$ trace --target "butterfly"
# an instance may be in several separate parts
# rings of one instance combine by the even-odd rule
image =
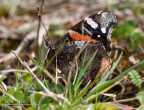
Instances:
[[[117,23],[117,21],[116,16],[112,13],[111,13],[104,11],[100,11],[100,12],[93,14],[88,17],[85,18],[72,27],[72,28],[58,40],[53,47],[56,47],[50,51],[49,54],[48,59],[51,59],[56,53],[56,51],[58,51],[62,42],[66,41],[62,48],[61,49],[57,54],[57,58],[54,60],[53,61],[50,66],[55,68],[57,67],[61,72],[60,76],[66,79],[68,78],[68,74],[72,63],[73,62],[75,57],[86,42],[88,42],[88,44],[85,50],[87,50],[86,55],[85,57],[85,52],[84,50],[81,54],[81,58],[77,59],[77,67],[73,68],[72,75],[74,78],[76,73],[76,72],[81,71],[79,70],[83,67],[83,63],[90,62],[89,61],[94,53],[95,52],[97,52],[96,55],[91,63],[87,69],[84,73],[83,78],[85,82],[84,84],[90,81],[94,80],[97,74],[104,71],[105,70],[110,67],[110,58],[108,54],[111,50],[111,37],[112,29],[116,27]]]

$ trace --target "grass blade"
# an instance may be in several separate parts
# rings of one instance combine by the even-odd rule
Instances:
[[[91,58],[88,62],[80,71],[78,77],[74,86],[74,90],[76,94],[77,92],[79,87],[76,87],[81,85],[79,84],[81,81],[81,79],[84,74],[84,73],[87,69],[95,57],[97,52],[98,51],[94,52],[94,53]],[[77,89],[76,90],[76,88],[77,88]]]
[[[108,73],[102,78],[98,84],[98,85],[105,82],[107,79],[117,66],[122,56],[122,52],[119,57],[116,61],[116,62],[113,63],[112,67]]]
[[[92,100],[92,99],[96,97],[93,96],[96,96],[105,91],[111,88],[118,83],[120,82],[118,81],[121,81],[124,76],[125,76],[132,70],[139,66],[144,64],[144,60],[139,63],[134,65],[125,71],[120,74],[120,75],[113,79],[105,82],[106,83],[100,84],[97,86],[92,90],[91,90],[85,98],[85,102]],[[96,93],[98,94],[95,94]]]
[[[84,74],[84,73],[87,69],[88,67],[91,63],[96,55],[97,51],[95,52],[94,53],[91,58],[85,66],[80,70],[79,75],[76,81],[75,85],[79,85],[77,84],[79,83],[81,79]]]
[[[32,62],[42,71],[55,83],[55,79],[53,77],[45,68],[45,67],[33,58],[29,56]]]

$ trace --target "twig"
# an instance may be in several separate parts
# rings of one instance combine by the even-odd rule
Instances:
[[[28,71],[26,70],[13,69],[9,69],[7,70],[1,70],[0,72],[1,74],[0,75],[5,75],[12,72],[19,72],[24,73],[28,73]],[[37,69],[36,65],[35,67],[30,70],[35,71]]]
[[[45,1],[46,0],[42,0],[42,2],[40,8],[40,12],[43,13],[43,9]]]
[[[40,27],[41,27],[41,23],[40,22],[41,21],[40,19],[41,19],[41,12],[38,6],[37,9],[38,10],[38,28],[37,28],[37,41],[38,41],[38,46],[41,46],[42,43],[40,42],[39,41],[42,41],[42,40],[40,40],[39,32],[40,33]],[[42,39],[42,38],[41,39]]]
[[[18,47],[15,51],[15,53],[19,55],[22,49],[27,46],[30,42],[31,41],[33,41],[36,37],[36,33],[34,32],[32,32],[26,36],[22,41]],[[0,63],[5,62],[9,60],[13,59],[16,57],[12,54],[14,53],[9,53],[9,54],[1,58],[0,59]]]
[[[48,38],[49,41],[49,37],[47,29],[48,31],[48,28],[46,28],[42,20],[42,16],[40,15],[42,15],[42,11],[44,3],[45,0],[43,0],[40,8],[38,7],[37,6],[38,14],[38,19],[39,19],[37,33],[38,45],[41,46],[42,42],[44,37],[41,35],[39,34],[43,32],[40,32],[41,25],[41,23],[45,31],[43,34],[44,36],[46,34]],[[49,46],[50,46],[48,42],[47,42]]]
[[[18,55],[13,51],[11,52],[17,57],[20,62],[28,71],[33,77],[41,86],[46,93],[49,93],[50,92],[43,84],[32,71],[29,67],[26,62],[22,61]]]
[[[56,94],[47,89],[45,86],[37,77],[29,67],[26,62],[22,61],[18,55],[13,51],[12,52],[18,59],[23,66],[27,69],[30,74],[31,76],[32,74],[32,76],[43,89],[48,97],[50,97],[56,101],[58,102],[58,99],[62,99],[63,100],[69,105],[70,105],[70,103],[66,98],[61,95]]]
[[[135,100],[139,99],[136,97],[133,98],[125,99],[120,100],[116,100],[116,102],[121,103],[129,102]]]
[[[40,7],[41,8],[37,7],[38,13],[38,19],[39,19],[37,33],[38,45],[41,46],[43,39],[42,41],[43,37],[43,36],[38,35],[40,34],[41,23],[43,27],[44,27],[46,35],[48,36],[48,40],[49,38],[49,37],[47,29],[44,24],[42,20],[41,14],[42,16],[42,14],[45,1],[46,0],[42,0],[42,3]],[[50,45],[49,44],[49,46],[50,46]]]

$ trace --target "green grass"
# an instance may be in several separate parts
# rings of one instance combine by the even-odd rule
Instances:
[[[68,86],[69,84],[68,88],[64,87],[58,80],[58,83],[55,83],[55,77],[54,77],[46,70],[44,65],[42,64],[43,54],[41,53],[39,59],[42,59],[40,60],[36,60],[30,57],[30,58],[34,64],[38,67],[37,72],[37,73],[41,73],[36,75],[39,77],[40,74],[44,73],[48,76],[50,80],[44,79],[40,81],[45,85],[47,89],[56,94],[63,94],[66,100],[67,99],[69,103],[69,104],[60,98],[53,96],[58,100],[55,100],[46,95],[42,88],[33,78],[30,74],[26,73],[22,73],[16,72],[15,75],[17,80],[15,85],[11,86],[11,88],[8,88],[6,84],[4,84],[2,77],[1,80],[0,86],[3,90],[2,94],[3,93],[0,97],[0,101],[1,107],[5,107],[6,109],[10,110],[10,108],[17,108],[22,109],[26,107],[29,110],[33,110],[37,109],[42,110],[49,110],[50,108],[59,109],[57,110],[66,109],[66,110],[73,109],[85,109],[89,107],[93,107],[93,109],[98,108],[100,107],[96,106],[97,105],[99,105],[100,95],[110,89],[116,85],[120,83],[125,76],[131,71],[136,68],[142,65],[144,65],[144,61],[139,62],[141,63],[136,64],[130,68],[123,72],[113,79],[109,80],[107,80],[109,76],[114,70],[117,67],[122,55],[122,53],[119,57],[113,64],[111,68],[103,78],[97,78],[92,82],[86,85],[82,88],[79,87],[82,83],[82,77],[84,73],[89,66],[93,59],[96,54],[96,52],[92,55],[91,59],[85,65],[85,60],[87,53],[87,51],[85,51],[84,59],[82,60],[83,64],[79,73],[78,73],[74,82],[69,81]],[[19,63],[17,67],[18,70],[20,64]],[[65,94],[67,90],[68,92],[69,93]],[[90,104],[94,104],[96,105],[94,106]],[[9,104],[13,104],[14,105],[9,105]],[[93,89],[90,88],[93,87]],[[52,82],[54,83],[49,83]],[[25,104],[27,105],[22,105]]]

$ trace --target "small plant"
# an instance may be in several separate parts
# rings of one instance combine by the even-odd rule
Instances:
[[[137,98],[140,103],[141,104],[139,108],[141,109],[139,110],[143,110],[144,108],[144,91],[142,87],[142,81],[141,77],[136,70],[133,70],[129,72],[129,75],[132,82],[135,86],[139,88],[139,91],[136,95]]]
[[[142,81],[141,77],[136,70],[133,70],[129,72],[130,80],[131,78],[132,83],[136,86],[141,90],[142,88]]]

